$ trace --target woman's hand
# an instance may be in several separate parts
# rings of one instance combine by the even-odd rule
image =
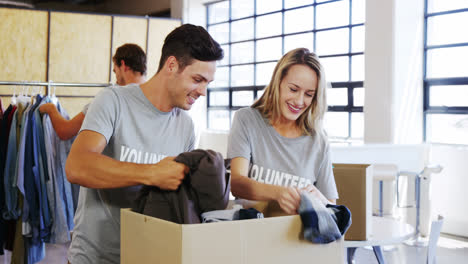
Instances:
[[[308,192],[310,193],[323,203],[325,205],[326,205],[332,202],[330,201],[313,185],[309,185],[299,190],[302,191]]]
[[[288,214],[296,214],[300,204],[300,194],[298,189],[290,187],[279,187],[279,190],[276,199],[282,210]]]

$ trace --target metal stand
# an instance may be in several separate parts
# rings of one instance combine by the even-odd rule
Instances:
[[[420,231],[420,192],[421,176],[422,175],[418,174],[415,179],[415,186],[416,206],[416,218],[415,235],[414,237],[406,242],[404,243],[410,246],[422,247],[426,247],[428,244],[428,239],[425,239],[421,236]]]
[[[405,172],[401,172],[400,174],[415,175],[415,187],[416,209],[416,219],[415,232],[414,237],[406,242],[404,243],[410,246],[423,247],[428,247],[429,237],[422,237],[420,231],[420,215],[421,193],[421,178],[427,180],[431,180],[427,178],[429,178],[432,173],[439,173],[442,171],[443,167],[439,165],[429,165],[424,168],[420,173]]]
[[[52,81],[44,82],[14,81],[0,81],[0,85],[7,85],[28,86],[46,86],[47,88],[46,94],[49,95],[51,94],[51,86],[72,87],[107,87],[113,85],[110,83],[63,83],[59,82],[55,83]],[[2,95],[5,96],[7,95]]]

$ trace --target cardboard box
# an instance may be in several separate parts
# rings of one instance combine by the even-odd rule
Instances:
[[[373,168],[372,165],[366,164],[333,164],[333,170],[338,191],[339,197],[337,204],[346,206],[352,212],[352,224],[345,235],[345,240],[368,240],[371,234],[372,226],[372,172]]]
[[[270,264],[299,263],[344,263],[344,256],[343,239],[329,244],[314,244],[302,239],[302,223],[299,215],[224,222],[197,224],[178,224],[132,212],[128,209],[121,209],[121,263],[125,264],[144,263],[185,264],[251,264],[266,263]]]

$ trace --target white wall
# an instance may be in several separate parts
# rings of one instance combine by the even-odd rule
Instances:
[[[416,144],[422,142],[423,128],[423,55],[424,1],[409,1],[403,0],[381,1],[367,0],[366,12],[365,85],[365,143]],[[431,189],[432,214],[420,217],[433,217],[437,214],[442,214],[445,218],[442,232],[468,237],[468,207],[459,201],[465,200],[464,194],[468,181],[468,147],[463,147],[434,145],[431,149],[431,156],[429,164],[441,164],[444,168],[441,174],[434,174]]]
[[[423,26],[424,20],[423,13],[424,1],[391,0],[387,1],[366,0],[365,81],[364,80],[365,92],[364,119],[365,120],[364,139],[365,143],[392,144],[417,144],[422,142],[423,120],[423,100],[422,96],[423,86],[422,74],[423,66]],[[468,208],[463,201],[465,201],[464,189],[468,186],[468,147],[441,146],[433,146],[430,163],[438,163],[444,166],[442,173],[434,176],[431,198],[433,203],[432,211],[433,215],[440,213],[446,217],[442,232],[468,237]],[[206,26],[206,11],[203,4],[210,1],[204,0],[180,0],[184,3],[182,13],[184,23],[191,23]],[[200,130],[206,127],[206,102],[200,101],[192,112],[192,116],[197,120]]]
[[[393,63],[394,51],[393,44],[394,40],[393,36],[394,28],[394,1],[378,1],[366,0],[366,7],[365,38],[365,79],[364,83],[365,93],[364,118],[364,139],[366,143],[392,143],[394,136],[394,132],[392,128],[394,127],[394,100],[393,86],[394,80]]]
[[[412,144],[422,142],[423,114],[423,103],[422,89],[423,85],[422,74],[423,65],[422,61],[423,49],[424,4],[423,0],[415,1],[396,0],[388,1],[379,1],[367,0],[365,31],[366,36],[365,49],[365,101],[364,112],[365,120],[364,139],[365,143],[381,143]]]
[[[204,3],[212,2],[213,1],[205,0],[182,0],[184,4],[183,7],[183,18],[182,16],[183,23],[189,23],[202,26],[205,27],[206,25],[206,9],[204,5]]]
[[[432,200],[432,216],[439,214],[443,215],[445,219],[442,232],[468,237],[468,206],[467,202],[468,170],[468,146],[460,146],[458,147],[446,145],[433,145],[430,159],[432,163],[438,163],[444,167],[441,173],[433,175],[432,180],[430,196]]]

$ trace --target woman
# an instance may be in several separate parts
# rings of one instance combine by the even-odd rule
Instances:
[[[329,147],[323,125],[323,118],[327,109],[326,100],[326,83],[323,67],[315,54],[304,48],[300,48],[291,51],[284,55],[275,67],[272,78],[263,95],[250,107],[241,109],[236,112],[229,137],[227,157],[232,159],[231,164],[231,184],[233,195],[239,198],[261,201],[277,201],[281,208],[288,214],[296,214],[300,203],[300,191],[309,191],[321,200],[324,204],[335,203],[338,196],[331,163]]]

